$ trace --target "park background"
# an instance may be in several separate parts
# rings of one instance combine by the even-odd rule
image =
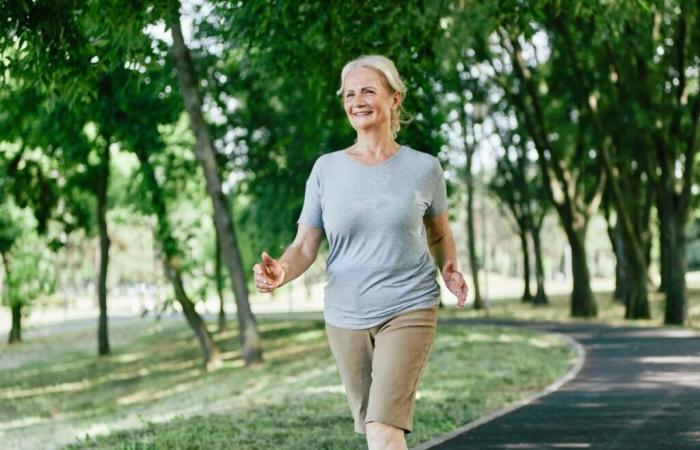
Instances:
[[[244,447],[356,448],[363,440],[352,435],[341,386],[324,342],[321,317],[326,245],[308,273],[269,296],[254,293],[251,268],[263,250],[277,258],[293,240],[307,176],[319,155],[349,146],[354,136],[336,92],[343,63],[365,53],[392,57],[409,89],[404,108],[413,116],[397,135],[399,142],[440,157],[446,173],[452,229],[468,284],[470,311],[455,312],[455,299],[443,288],[441,316],[477,316],[697,327],[700,313],[700,219],[698,215],[698,117],[700,113],[700,28],[696,1],[387,1],[359,3],[312,1],[5,1],[0,2],[0,253],[2,257],[0,330],[10,342],[0,353],[0,397],[6,406],[0,416],[0,438],[28,448],[92,445],[110,447],[121,441],[166,446],[216,447],[233,441]],[[553,337],[485,327],[466,330],[444,326],[431,365],[448,372],[426,372],[423,430],[410,437],[414,444],[494,410],[550,382],[566,370],[571,351]],[[448,373],[470,370],[491,387],[444,383]],[[444,409],[456,392],[468,394]],[[290,402],[298,406],[293,413],[283,407]]]

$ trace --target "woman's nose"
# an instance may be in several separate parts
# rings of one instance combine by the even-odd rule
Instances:
[[[356,106],[358,106],[365,105],[365,101],[363,97],[364,96],[356,96],[356,97],[352,99],[351,105]]]

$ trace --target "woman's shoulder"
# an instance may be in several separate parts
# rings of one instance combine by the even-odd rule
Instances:
[[[418,150],[406,145],[402,145],[407,152],[407,154],[414,163],[430,168],[437,166],[441,166],[439,159],[435,156],[423,151]]]
[[[332,171],[332,166],[338,162],[342,156],[342,150],[338,151],[333,151],[319,155],[316,159],[313,164],[312,173],[314,173],[318,176],[323,176],[324,173],[330,169]]]
[[[332,151],[324,153],[317,157],[314,163],[314,166],[322,169],[326,167],[330,164],[332,164],[338,161],[342,158],[342,149],[337,151]]]

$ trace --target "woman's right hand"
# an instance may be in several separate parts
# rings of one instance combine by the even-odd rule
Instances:
[[[261,259],[263,260],[253,266],[255,286],[259,293],[268,293],[282,285],[286,271],[286,269],[283,264],[269,256],[266,252],[262,252]]]

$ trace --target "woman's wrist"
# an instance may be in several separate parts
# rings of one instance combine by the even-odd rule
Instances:
[[[288,282],[287,276],[289,272],[289,265],[288,263],[283,261],[279,261],[279,264],[281,268],[283,273],[282,280],[279,286],[280,287]]]

